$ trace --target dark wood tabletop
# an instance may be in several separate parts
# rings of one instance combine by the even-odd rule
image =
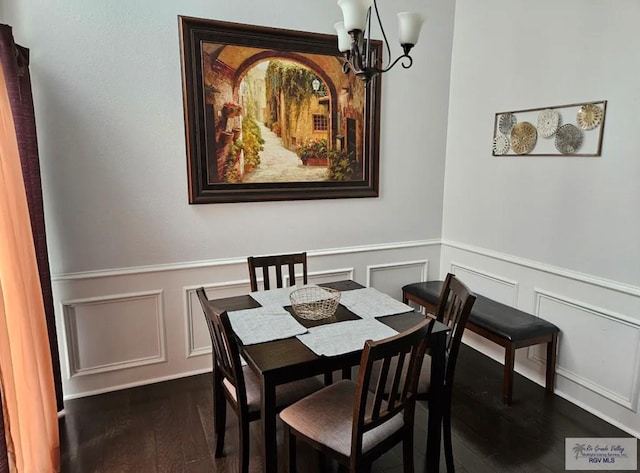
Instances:
[[[261,415],[264,451],[263,456],[263,472],[268,473],[275,473],[277,469],[276,416],[275,399],[275,389],[277,385],[337,370],[344,371],[359,364],[362,350],[331,357],[317,355],[295,337],[285,339],[245,346],[238,340],[242,356],[261,381],[262,395]],[[436,472],[439,463],[440,443],[441,410],[439,390],[434,389],[429,403],[430,409],[427,451],[428,472]],[[440,385],[444,377],[444,349],[448,327],[440,323],[435,324],[431,335],[430,348],[432,363],[432,385]],[[376,318],[381,322],[400,332],[411,327],[425,318],[422,314],[415,312]],[[229,311],[256,308],[262,306],[249,295],[212,300],[216,307]],[[314,326],[348,320],[356,320],[360,318],[340,304],[334,316],[318,321],[313,321],[299,318],[287,307],[297,321],[307,328]],[[363,286],[353,281],[340,281],[321,285],[345,291],[363,288]]]

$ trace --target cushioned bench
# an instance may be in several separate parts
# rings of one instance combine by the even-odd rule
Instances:
[[[545,343],[547,343],[546,388],[548,392],[553,393],[554,389],[558,327],[540,318],[477,294],[477,298],[471,312],[466,328],[505,348],[505,357],[503,387],[503,402],[511,405],[513,386],[515,349]],[[403,299],[405,303],[411,301],[425,308],[428,313],[435,314],[443,281],[430,281],[410,284],[403,287]]]

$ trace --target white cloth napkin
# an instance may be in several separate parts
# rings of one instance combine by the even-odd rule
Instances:
[[[340,303],[354,313],[364,319],[373,318],[409,312],[413,311],[412,307],[401,302],[373,288],[368,288],[358,289],[342,292]]]
[[[267,306],[269,307],[264,307],[249,309],[228,312],[229,320],[234,331],[244,345],[248,345],[260,343],[292,337],[307,332],[306,328],[296,321],[294,317],[282,307]]]
[[[297,336],[297,338],[317,355],[334,356],[362,349],[366,340],[380,340],[397,334],[398,332],[390,327],[374,319],[360,319],[362,320],[347,321],[317,326],[309,329],[308,332]]]

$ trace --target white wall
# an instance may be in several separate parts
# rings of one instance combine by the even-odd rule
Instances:
[[[615,7],[604,1],[585,2],[578,0],[526,2],[494,0],[479,2],[460,0],[457,5],[447,152],[444,238],[468,243],[633,285],[640,286],[640,220],[634,217],[634,208],[640,200],[640,160],[636,159],[637,151],[636,110],[640,101],[637,77],[640,72],[640,37],[633,32],[640,17],[640,4],[632,0],[616,2]],[[494,114],[500,111],[533,108],[603,99],[608,100],[602,155],[598,158],[536,157],[491,157],[491,147]]]
[[[395,69],[383,76],[379,198],[233,204],[188,205],[179,40],[177,15],[182,15],[330,34],[341,13],[334,0],[318,2],[245,0],[236,2],[145,0],[126,2],[5,0],[2,21],[13,25],[16,41],[31,49],[31,67],[42,169],[46,219],[66,392],[69,397],[196,372],[211,366],[206,347],[206,329],[189,303],[193,286],[208,285],[212,297],[247,292],[248,282],[244,260],[249,255],[305,250],[311,251],[310,270],[316,279],[347,276],[394,293],[404,282],[438,275],[450,65],[454,4],[429,0],[380,1],[394,53],[398,54],[395,11],[420,10],[429,15],[411,70]]]
[[[52,6],[33,0],[13,0],[13,7],[20,15],[13,19],[15,39],[31,49],[33,83],[44,180],[45,203],[53,273],[63,273],[240,256],[278,251],[329,248],[440,237],[441,230],[442,192],[453,6],[434,2],[404,0],[392,6],[382,5],[394,51],[397,55],[395,10],[416,9],[431,15],[410,72],[399,67],[383,77],[380,198],[189,206],[188,202],[180,61],[177,15],[183,15],[333,34],[333,25],[342,15],[334,1],[304,2],[290,0],[226,2],[189,0],[178,5],[169,1],[107,2],[66,1]],[[413,218],[417,202],[425,218]]]
[[[441,272],[454,271],[478,291],[557,323],[562,330],[558,364],[558,393],[638,435],[640,424],[638,406],[640,311],[640,221],[636,216],[640,196],[636,114],[639,104],[640,38],[637,34],[640,4],[633,0],[615,2],[574,0],[526,2],[505,0],[458,0],[456,5],[446,166]],[[608,99],[602,157],[491,157],[494,113],[498,112]],[[518,369],[542,383],[541,357],[534,351],[520,353]],[[499,358],[501,351],[471,336],[466,340]]]

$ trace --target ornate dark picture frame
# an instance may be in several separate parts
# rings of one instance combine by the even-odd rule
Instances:
[[[183,93],[190,204],[232,202],[377,197],[379,184],[380,77],[373,78],[367,88],[354,74],[343,74],[336,36],[254,26],[179,16],[183,83]],[[382,60],[382,43],[376,40],[371,46],[372,57],[378,62]]]

